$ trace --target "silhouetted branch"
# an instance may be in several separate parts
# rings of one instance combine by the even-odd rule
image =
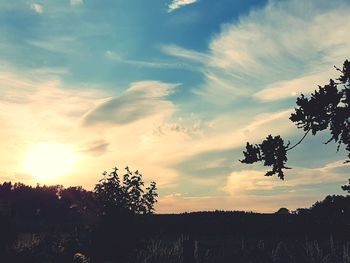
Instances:
[[[311,128],[309,128],[301,139],[294,145],[286,149],[286,151],[292,150],[293,149],[300,144],[301,144],[301,143],[306,137],[311,130]]]
[[[257,162],[263,162],[263,166],[272,166],[272,170],[264,174],[268,176],[276,174],[282,179],[284,178],[283,169],[288,169],[285,165],[287,161],[287,151],[291,150],[303,142],[311,130],[313,136],[325,130],[329,130],[331,137],[326,143],[333,141],[338,144],[337,153],[341,145],[345,145],[345,150],[349,152],[348,156],[349,158],[345,163],[350,161],[350,68],[350,61],[345,59],[342,70],[335,66],[335,69],[341,73],[340,77],[335,80],[331,79],[328,84],[319,87],[308,97],[302,94],[297,98],[296,103],[295,112],[291,114],[290,119],[299,129],[303,129],[305,133],[299,141],[294,145],[289,148],[289,142],[286,146],[283,140],[279,135],[274,137],[270,135],[260,144],[246,144],[246,151],[243,152],[245,158],[240,162],[250,164]]]

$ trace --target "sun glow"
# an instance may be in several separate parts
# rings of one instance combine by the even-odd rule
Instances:
[[[24,173],[28,174],[32,177],[39,182],[47,182],[58,178],[65,175],[71,171],[77,159],[77,155],[72,149],[65,145],[61,144],[39,144],[31,146],[25,156],[23,160],[22,168]]]

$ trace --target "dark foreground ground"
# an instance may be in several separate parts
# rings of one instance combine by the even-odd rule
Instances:
[[[68,217],[64,220],[57,218],[44,219],[39,217],[24,220],[18,217],[1,215],[1,253],[0,262],[8,263],[75,262],[94,262],[98,263],[117,262],[171,263],[194,262],[211,262],[215,263],[226,262],[335,262],[350,263],[350,206],[349,197],[327,197],[324,201],[314,205],[311,209],[302,209],[292,214],[262,214],[239,212],[206,212],[175,215],[153,215],[133,217],[117,216],[106,219],[84,217],[76,215]]]

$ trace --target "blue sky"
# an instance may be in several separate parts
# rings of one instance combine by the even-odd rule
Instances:
[[[288,119],[293,109],[296,97],[301,93],[308,94],[337,74],[332,65],[340,66],[350,55],[350,39],[347,27],[350,23],[350,3],[345,0],[309,0],[305,1],[289,0],[246,0],[168,0],[125,0],[15,1],[0,1],[0,110],[2,144],[0,155],[5,164],[0,168],[1,180],[22,181],[26,183],[58,183],[66,185],[81,185],[91,189],[103,171],[112,168],[115,164],[141,170],[146,181],[154,180],[158,182],[160,197],[158,212],[174,212],[221,209],[234,210],[274,211],[283,206],[292,208],[307,206],[329,194],[341,193],[340,185],[346,183],[348,167],[341,164],[346,155],[342,149],[338,154],[334,145],[325,146],[321,142],[327,140],[327,133],[306,140],[304,144],[291,153],[289,165],[294,168],[287,172],[286,181],[264,177],[264,168],[260,166],[247,166],[239,163],[246,141],[258,142],[269,134],[280,134],[288,140],[297,141],[302,135]],[[63,145],[75,153],[76,159],[71,171],[57,177],[39,177],[25,169],[23,162],[38,144]]]

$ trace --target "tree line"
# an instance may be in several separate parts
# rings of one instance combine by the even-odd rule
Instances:
[[[96,185],[92,191],[85,190],[82,186],[65,188],[61,185],[49,186],[43,185],[31,186],[20,183],[3,182],[0,186],[0,256],[7,262],[43,262],[42,251],[46,251],[48,257],[53,259],[56,252],[60,255],[56,255],[58,262],[72,262],[73,252],[82,251],[90,256],[96,262],[116,262],[130,262],[136,248],[140,246],[142,238],[146,237],[148,232],[144,223],[144,218],[154,213],[154,206],[158,198],[156,183],[152,181],[147,187],[139,171],[133,172],[126,166],[124,175],[120,176],[116,167],[110,173],[104,172],[103,177]],[[41,233],[40,244],[36,247],[38,251],[28,251],[21,248],[16,248],[16,242],[21,233]]]
[[[17,183],[5,182],[0,185],[0,197],[3,213],[10,213],[15,217],[25,217],[29,219],[37,217],[56,219],[71,213],[82,214],[86,213],[103,216],[113,213],[150,214],[154,212],[154,206],[157,201],[157,190],[155,182],[151,182],[146,188],[142,178],[142,174],[138,171],[132,172],[128,167],[124,168],[126,172],[122,177],[118,175],[118,168],[115,167],[110,173],[104,172],[103,177],[96,185],[93,191],[88,191],[80,186],[64,188],[60,185],[49,186],[43,185],[32,186],[21,183]]]

